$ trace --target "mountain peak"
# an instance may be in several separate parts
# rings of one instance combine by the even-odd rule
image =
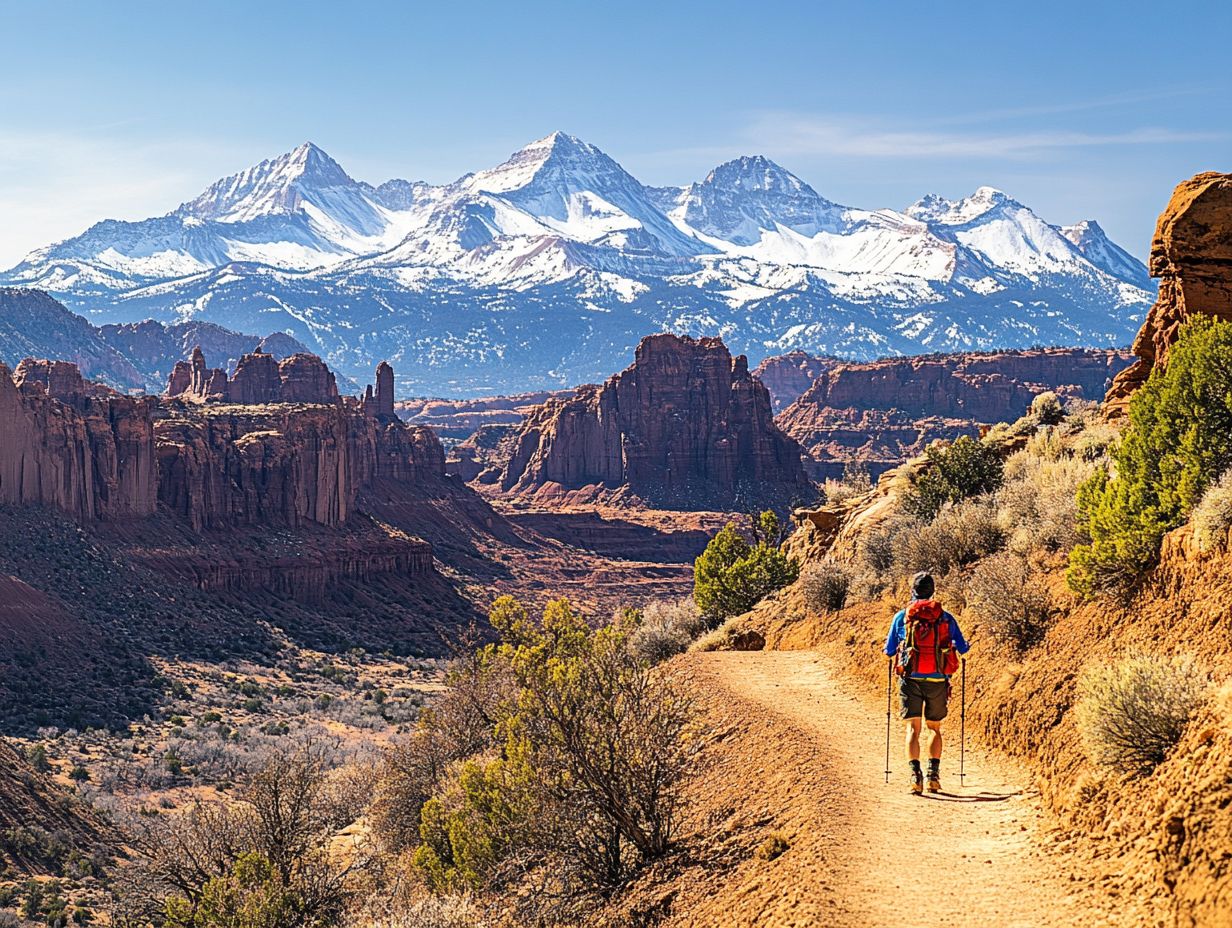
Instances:
[[[598,148],[562,131],[555,131],[547,136],[529,143],[514,153],[501,165],[469,176],[465,181],[472,189],[495,193],[505,193],[525,188],[547,169],[556,168],[558,173],[582,173],[622,171],[614,161]]]
[[[338,163],[314,143],[307,141],[290,151],[215,182],[195,199],[180,206],[176,213],[199,219],[221,221],[243,221],[274,213],[289,213],[297,210],[306,191],[332,187],[350,187],[356,184]]]
[[[721,164],[709,172],[702,185],[717,185],[750,191],[816,198],[821,199],[814,189],[788,170],[762,155],[740,156]]]
[[[957,200],[951,200],[935,194],[928,194],[906,209],[905,213],[913,218],[927,222],[934,222],[946,225],[961,225],[972,221],[1002,205],[1018,203],[1014,199],[1004,192],[994,187],[985,185],[977,188],[970,196]]]

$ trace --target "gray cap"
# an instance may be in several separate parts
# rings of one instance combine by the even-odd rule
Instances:
[[[911,585],[913,598],[919,600],[924,600],[931,599],[935,591],[935,584],[932,575],[927,572],[919,572],[913,576]]]

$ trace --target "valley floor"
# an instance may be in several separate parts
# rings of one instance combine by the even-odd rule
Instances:
[[[943,770],[944,794],[916,798],[908,792],[897,718],[893,723],[891,779],[885,784],[885,694],[863,693],[814,652],[765,652],[690,654],[681,668],[696,682],[709,739],[702,773],[694,788],[697,815],[686,830],[692,859],[641,884],[634,906],[666,916],[661,924],[677,926],[847,926],[930,925],[1010,928],[1152,924],[1151,920],[1087,879],[1083,858],[1053,841],[1025,770],[968,744],[965,785],[959,785],[957,691]],[[787,850],[771,860],[757,850],[774,834],[786,839]]]

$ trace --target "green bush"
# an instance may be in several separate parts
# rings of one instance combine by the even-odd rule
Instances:
[[[1039,424],[1048,426],[1060,424],[1065,419],[1065,411],[1061,401],[1055,392],[1047,391],[1036,395],[1031,403],[1028,415]]]
[[[904,501],[905,509],[925,520],[933,519],[946,503],[957,503],[965,499],[997,489],[1002,479],[1003,462],[996,447],[963,435],[948,446],[933,444],[927,450],[928,467],[915,480]]]
[[[1170,351],[1167,366],[1154,368],[1146,384],[1130,400],[1128,425],[1119,446],[1112,452],[1115,477],[1103,469],[1082,486],[1078,495],[1078,522],[1091,541],[1072,550],[1068,578],[1073,590],[1085,596],[1128,587],[1156,562],[1163,534],[1181,525],[1213,480],[1232,463],[1232,324],[1199,316],[1183,327]]]
[[[1079,681],[1079,697],[1075,707],[1075,718],[1089,756],[1095,763],[1132,775],[1145,775],[1165,759],[1167,754],[1180,740],[1190,719],[1206,697],[1210,687],[1209,678],[1188,657],[1131,656],[1110,664],[1098,664],[1087,668]]]
[[[755,542],[751,546],[732,523],[728,523],[710,542],[694,564],[694,600],[711,623],[716,624],[729,617],[747,612],[767,595],[794,582],[800,573],[796,560],[787,558],[779,549],[780,524],[773,511],[762,512],[755,526]]]

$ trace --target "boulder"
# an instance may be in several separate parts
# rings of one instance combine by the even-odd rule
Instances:
[[[1160,280],[1158,297],[1131,347],[1138,360],[1132,367],[1118,375],[1107,394],[1105,412],[1113,417],[1125,414],[1131,394],[1146,381],[1154,365],[1166,363],[1168,350],[1182,324],[1195,315],[1204,314],[1232,320],[1232,175],[1206,171],[1178,185],[1158,221],[1151,249],[1149,271]]]

